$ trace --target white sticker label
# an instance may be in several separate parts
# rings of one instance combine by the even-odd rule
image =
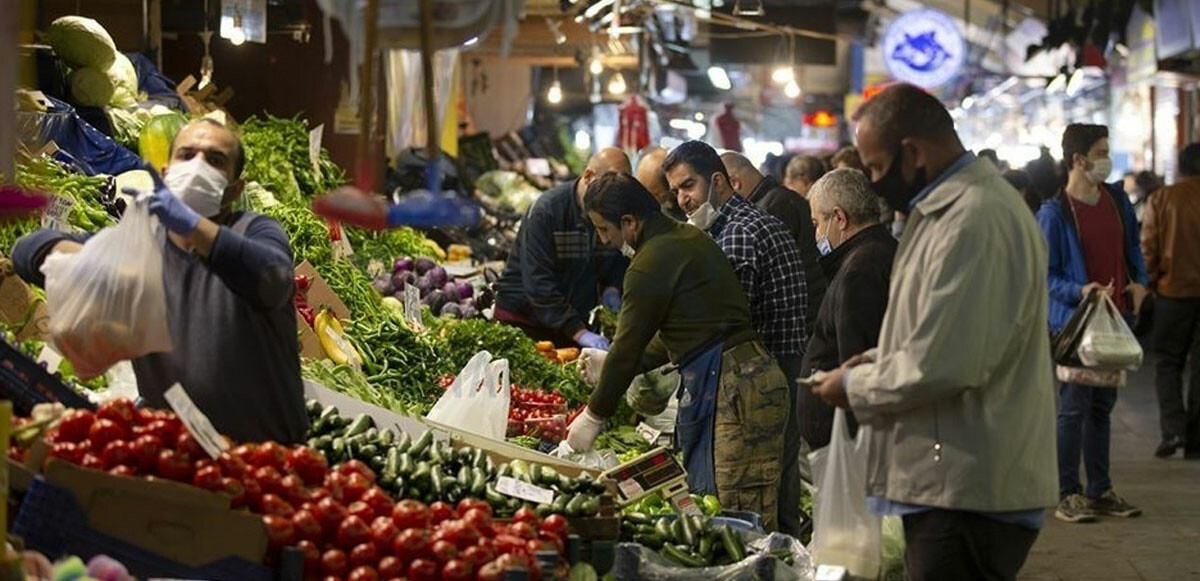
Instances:
[[[691,496],[685,489],[671,499],[671,503],[679,514],[690,515],[696,515],[698,516],[703,514]]]
[[[316,127],[309,132],[309,156],[315,176],[318,180],[321,178],[320,161],[320,153],[323,130],[323,124]]]
[[[338,350],[349,357],[349,362],[352,367],[359,368],[360,366],[357,358],[353,357],[352,353],[357,353],[345,338],[337,333],[331,326],[326,326],[324,329],[325,334],[333,341]]]
[[[406,285],[404,293],[404,304],[405,316],[411,329],[417,331],[421,331],[425,329],[421,318],[421,306],[419,290],[413,285]]]
[[[368,263],[366,269],[367,273],[373,278],[379,276],[385,272],[385,265],[379,259],[371,259]]]
[[[169,405],[176,413],[188,431],[211,458],[216,458],[229,447],[227,442],[214,427],[209,420],[195,405],[181,385],[177,383],[164,393],[164,397]]]
[[[45,210],[42,216],[41,224],[43,229],[51,229],[63,232],[71,232],[69,220],[70,213],[75,203],[72,198],[65,196],[53,196],[50,204]]]
[[[549,504],[553,502],[554,498],[554,491],[544,488],[510,477],[505,476],[499,478],[495,488],[500,493],[517,498],[540,504]]]
[[[635,429],[636,433],[651,445],[654,445],[663,432],[661,430],[657,430],[651,427],[644,422],[640,422]]]
[[[618,482],[618,487],[623,496],[628,499],[634,498],[644,493],[645,491],[641,485],[634,479],[627,479]]]
[[[58,370],[64,357],[56,351],[51,345],[47,343],[42,348],[37,358],[38,363],[45,363],[47,369],[51,374]]]

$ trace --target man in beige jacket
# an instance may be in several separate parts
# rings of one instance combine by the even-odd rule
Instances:
[[[991,164],[965,151],[941,102],[916,87],[901,84],[885,89],[856,112],[858,145],[876,193],[908,218],[894,265],[879,345],[830,374],[814,391],[831,404],[852,409],[864,427],[860,434],[869,439],[868,505],[875,514],[902,515],[906,534],[906,570],[910,580],[1015,579],[1044,521],[1044,508],[1056,504],[1055,408],[1047,327],[1047,251],[1041,233],[1020,196]]]

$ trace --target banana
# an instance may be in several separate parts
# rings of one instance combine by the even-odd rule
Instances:
[[[348,364],[356,368],[361,367],[362,363],[361,357],[350,342],[346,339],[343,327],[331,310],[323,307],[314,319],[314,329],[327,356],[336,364]]]

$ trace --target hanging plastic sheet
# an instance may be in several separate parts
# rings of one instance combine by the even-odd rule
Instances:
[[[394,158],[405,149],[411,147],[424,148],[427,142],[427,125],[423,96],[423,77],[420,51],[408,50],[390,50],[385,65],[388,100],[387,105],[388,113],[387,153],[389,158]],[[433,60],[434,99],[437,104],[437,118],[440,124],[439,142],[445,152],[453,157],[457,157],[457,102],[460,94],[459,69],[459,49],[437,51]]]
[[[107,174],[116,175],[141,167],[141,159],[136,155],[80,118],[72,107],[64,102],[47,96],[51,104],[46,112],[18,112],[18,122],[22,144],[32,152],[36,152],[52,140],[59,149],[54,155],[56,159],[73,165],[87,175]]]

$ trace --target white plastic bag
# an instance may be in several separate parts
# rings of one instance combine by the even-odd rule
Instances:
[[[874,579],[879,574],[881,547],[881,519],[869,513],[866,502],[867,442],[869,429],[860,428],[856,442],[848,434],[844,410],[838,408],[835,413],[830,443],[828,447],[814,508],[814,531],[812,550],[814,564],[846,567],[847,572],[856,577]]]
[[[49,332],[58,350],[70,360],[79,378],[88,379],[101,375],[115,363],[154,352],[171,351],[162,269],[163,265],[161,245],[154,231],[154,223],[143,200],[128,206],[122,220],[115,226],[104,229],[88,239],[79,253],[53,253],[44,260],[41,270],[45,275],[46,304],[49,316]]]
[[[427,418],[448,427],[503,441],[505,437],[510,400],[509,362],[505,359],[492,360],[492,355],[486,351],[480,351],[473,356],[463,368],[452,384],[428,413]]]
[[[1143,351],[1136,337],[1131,331],[1108,294],[1102,294],[1102,298],[1086,325],[1077,353],[1081,362],[1088,368],[1108,370],[1135,369],[1142,363]]]
[[[1056,377],[1060,382],[1093,387],[1110,387],[1114,388],[1125,387],[1127,382],[1127,372],[1123,370],[1105,370],[1055,365]]]

